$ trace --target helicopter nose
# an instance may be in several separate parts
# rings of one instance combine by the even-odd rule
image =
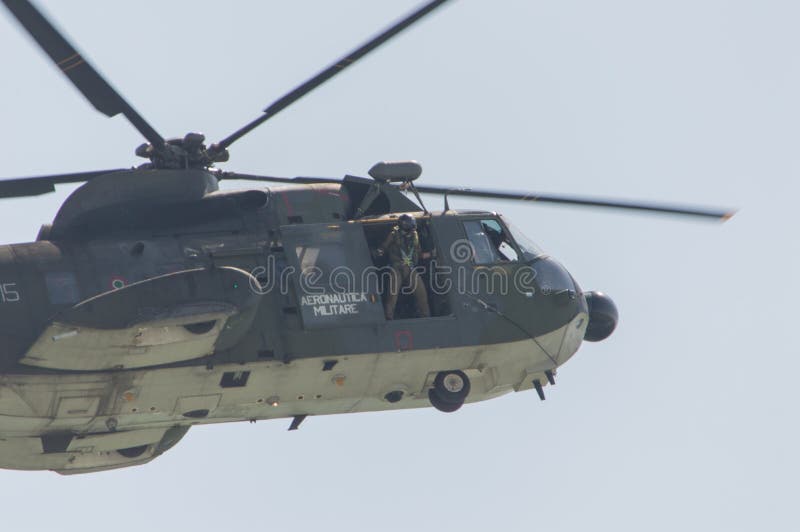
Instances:
[[[585,299],[581,295],[582,291],[567,270],[557,261],[550,257],[544,257],[530,263],[519,272],[530,274],[529,278],[518,276],[521,281],[531,280],[531,283],[519,282],[519,291],[527,296],[526,303],[520,310],[519,322],[524,323],[527,331],[535,337],[558,329],[570,322],[581,312],[587,312]]]
[[[576,295],[581,292],[574,280],[565,267],[555,260],[551,258],[545,258],[534,263],[533,268],[538,289],[541,294],[545,296],[554,296],[563,302],[572,301],[576,301]]]

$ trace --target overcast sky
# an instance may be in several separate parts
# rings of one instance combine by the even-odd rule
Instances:
[[[544,404],[529,391],[466,407],[451,416],[432,409],[308,419],[298,432],[288,433],[286,420],[193,428],[179,445],[147,466],[67,478],[48,472],[0,472],[3,529],[210,530],[681,530],[797,530],[799,465],[797,320],[799,248],[795,234],[800,142],[800,72],[798,65],[800,4],[791,1],[453,0],[451,4],[234,145],[226,169],[283,176],[364,174],[375,161],[414,158],[423,164],[422,182],[440,185],[486,186],[737,207],[741,212],[726,225],[592,210],[450,199],[454,207],[501,210],[571,271],[583,288],[607,291],[619,306],[622,323],[609,341],[587,345],[562,369]],[[418,1],[147,1],[40,0],[43,8],[140,112],[166,137],[197,129],[216,141],[256,116],[267,104],[416,5]],[[143,139],[125,120],[97,114],[4,12],[0,18],[2,178],[138,165],[132,151]],[[73,188],[66,186],[45,197],[1,202],[0,242],[31,241]],[[441,208],[441,198],[428,197],[430,208]]]

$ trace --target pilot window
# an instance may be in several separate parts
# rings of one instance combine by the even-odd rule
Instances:
[[[541,248],[521,231],[506,219],[502,218],[508,232],[515,241],[521,252],[521,259],[530,261],[542,256],[544,253]]]
[[[519,256],[509,236],[497,220],[493,219],[464,221],[464,228],[472,249],[473,259],[476,264],[490,264],[506,262],[514,262],[519,260]]]

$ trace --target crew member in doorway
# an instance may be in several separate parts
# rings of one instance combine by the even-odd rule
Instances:
[[[402,214],[398,221],[398,225],[394,227],[377,251],[379,255],[387,254],[390,267],[388,293],[385,299],[385,314],[388,321],[393,319],[398,297],[401,292],[413,294],[415,301],[417,317],[430,317],[430,311],[427,291],[416,267],[420,259],[427,259],[431,257],[431,252],[422,252],[416,225],[416,220],[407,214]]]

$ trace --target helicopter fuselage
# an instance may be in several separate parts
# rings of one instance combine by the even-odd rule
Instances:
[[[259,116],[209,146],[203,133],[193,132],[174,138],[163,137],[91,64],[30,0],[1,0],[7,10],[82,95],[105,116],[123,115],[145,140],[134,152],[148,161],[137,168],[19,177],[0,181],[0,198],[30,197],[54,191],[57,184],[84,183],[64,202],[52,223],[42,227],[35,242],[0,246],[0,467],[80,473],[145,463],[172,447],[193,424],[292,417],[292,431],[308,416],[431,406],[452,413],[466,403],[531,388],[544,400],[543,386],[555,383],[555,371],[575,353],[583,340],[600,341],[612,334],[619,317],[614,303],[602,292],[583,292],[567,271],[493,211],[451,211],[449,196],[577,206],[675,215],[723,221],[734,215],[732,210],[533,192],[415,184],[423,169],[416,161],[376,163],[368,172],[371,178],[285,178],[217,170],[213,165],[228,161],[231,145],[435,11],[449,0],[429,0],[268,105]],[[228,179],[287,184],[268,189],[219,191],[217,182]],[[444,195],[444,212],[428,212],[420,194]],[[401,239],[394,226],[407,226]],[[387,256],[384,242],[395,242]]]
[[[149,193],[140,170],[96,179],[74,192],[36,242],[0,246],[0,369],[0,467],[81,472],[146,462],[167,449],[193,424],[423,407],[431,406],[427,394],[440,370],[461,370],[472,383],[467,401],[477,401],[547,383],[579,347],[589,322],[586,298],[564,268],[544,254],[530,255],[507,234],[500,252],[484,232],[508,231],[502,218],[491,212],[424,212],[398,194],[377,202],[380,211],[402,204],[417,220],[421,242],[434,258],[419,265],[431,300],[431,317],[415,317],[409,296],[401,294],[395,320],[384,318],[385,268],[374,248],[397,223],[398,212],[377,212],[352,220],[352,213],[367,184],[352,178],[349,185],[307,184],[233,192],[216,191],[204,171],[152,171]],[[135,180],[138,186],[126,188],[126,179]]]

